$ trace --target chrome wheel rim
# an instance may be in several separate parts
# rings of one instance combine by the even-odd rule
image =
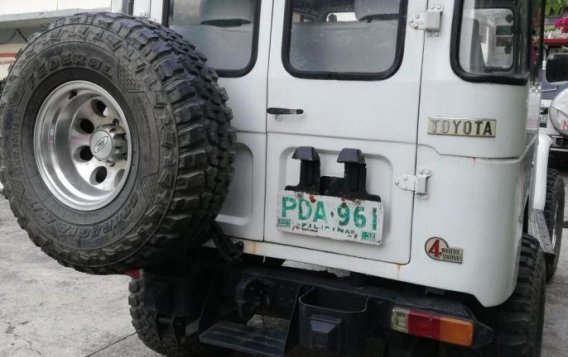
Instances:
[[[55,198],[68,207],[82,211],[90,211],[102,208],[112,202],[124,187],[131,166],[132,154],[129,128],[124,113],[115,99],[103,88],[93,83],[85,81],[72,81],[59,86],[49,94],[42,104],[36,119],[33,142],[36,162],[43,181]]]

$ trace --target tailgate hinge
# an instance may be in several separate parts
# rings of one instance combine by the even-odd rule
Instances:
[[[428,184],[428,179],[433,175],[430,169],[426,167],[418,167],[418,175],[404,175],[399,177],[395,180],[395,184],[400,188],[406,191],[412,191],[416,194],[419,199],[429,199]]]
[[[442,4],[431,4],[426,12],[418,13],[411,17],[409,21],[409,25],[413,28],[417,30],[424,30],[429,36],[434,37],[439,36],[441,30],[442,16],[444,8]]]

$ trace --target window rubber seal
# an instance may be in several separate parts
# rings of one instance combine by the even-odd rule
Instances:
[[[388,79],[398,72],[403,62],[407,20],[408,0],[401,0],[400,7],[398,30],[394,62],[388,69],[382,72],[372,73],[346,72],[304,71],[295,69],[290,61],[290,57],[292,17],[292,0],[286,0],[285,9],[282,48],[282,59],[283,65],[287,72],[294,77],[306,79],[333,80],[375,81]]]
[[[255,17],[253,31],[253,36],[251,56],[249,63],[244,68],[235,70],[218,69],[214,69],[220,77],[227,78],[234,78],[243,77],[252,71],[256,64],[258,56],[258,51],[260,19],[261,12],[262,0],[256,0]],[[174,7],[171,0],[164,0],[162,18],[162,24],[169,28],[170,20],[173,15]]]
[[[461,31],[463,16],[463,8],[465,0],[458,0],[455,4],[453,17],[451,46],[450,51],[450,61],[452,69],[457,76],[466,81],[477,83],[486,83],[523,86],[527,84],[529,80],[529,68],[524,69],[525,73],[522,75],[513,76],[489,74],[478,74],[465,71],[461,66],[459,59],[459,50],[461,35]],[[530,61],[530,48],[526,55],[529,56],[527,60],[528,65]],[[528,40],[530,42],[530,35]]]

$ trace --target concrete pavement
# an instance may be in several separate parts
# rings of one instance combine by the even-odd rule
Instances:
[[[127,299],[129,278],[122,276],[90,276],[62,267],[46,256],[30,242],[25,232],[17,225],[6,200],[0,198],[0,357],[76,357],[80,356],[97,357],[158,357],[159,355],[148,350],[137,338],[131,325]],[[564,245],[559,270],[553,281],[548,287],[543,357],[568,356],[568,228],[564,235]]]

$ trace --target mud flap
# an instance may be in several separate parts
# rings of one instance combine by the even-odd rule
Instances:
[[[546,260],[554,259],[555,255],[554,248],[548,229],[545,218],[543,210],[533,209],[531,216],[529,220],[529,234],[536,238],[540,243],[545,255]]]

